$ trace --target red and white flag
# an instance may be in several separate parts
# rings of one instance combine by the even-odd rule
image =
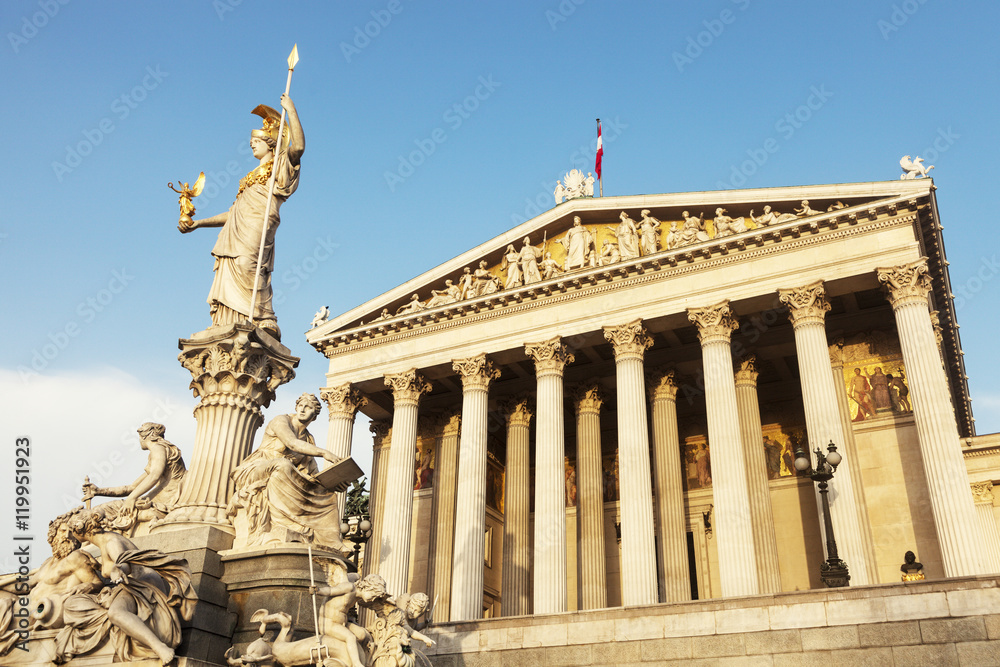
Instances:
[[[601,132],[601,124],[598,118],[598,135],[595,166],[595,172],[599,180],[602,178],[602,166],[603,148]]]

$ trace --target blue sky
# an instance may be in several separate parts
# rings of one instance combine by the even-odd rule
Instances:
[[[573,167],[591,169],[596,116],[605,120],[605,195],[898,179],[900,155],[922,155],[933,165],[979,433],[1000,431],[1000,366],[994,340],[1000,231],[987,213],[998,151],[998,4],[926,1],[625,3],[593,0],[439,3],[397,1],[267,3],[248,0],[105,3],[6,0],[0,10],[4,134],[8,149],[0,230],[0,269],[7,285],[0,376],[3,443],[10,448],[16,435],[32,436],[37,529],[75,496],[83,474],[105,475],[106,483],[125,484],[145,465],[131,432],[145,420],[164,421],[168,437],[190,455],[194,431],[188,373],[176,362],[177,340],[207,326],[214,231],[177,232],[177,197],[166,184],[209,174],[196,218],[223,212],[232,201],[239,178],[254,166],[247,143],[256,104],[279,105],[290,47],[297,42],[301,57],[291,88],[307,137],[300,188],[283,208],[275,271],[276,307],[284,341],[302,360],[296,380],[282,388],[268,416],[290,411],[295,395],[324,386],[325,358],[306,345],[302,334],[320,305],[341,313],[549,208],[554,180]],[[358,459],[367,469],[368,438],[359,424]],[[779,150],[749,165],[769,139]],[[312,430],[321,444],[325,438],[325,414]],[[0,497],[9,499],[9,479],[1,480]]]

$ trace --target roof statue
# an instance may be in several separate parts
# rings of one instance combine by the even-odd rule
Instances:
[[[936,168],[932,165],[925,168],[923,164],[924,160],[918,156],[913,159],[908,155],[905,155],[898,161],[904,172],[900,177],[900,180],[909,180],[923,177],[927,177],[930,170]]]
[[[595,180],[591,172],[584,178],[583,171],[574,169],[565,174],[562,182],[558,181],[554,192],[556,205],[566,200],[583,197],[593,197]]]

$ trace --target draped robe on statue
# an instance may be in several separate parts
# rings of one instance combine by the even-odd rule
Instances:
[[[212,252],[215,259],[215,277],[207,300],[211,307],[213,325],[226,325],[245,321],[249,315],[268,194],[267,182],[273,165],[276,172],[273,198],[266,232],[254,319],[266,328],[277,328],[272,303],[271,276],[274,264],[274,237],[280,222],[279,210],[282,203],[295,192],[299,181],[300,167],[289,162],[286,150],[282,149],[274,160],[254,170],[241,180],[240,191],[229,212]]]

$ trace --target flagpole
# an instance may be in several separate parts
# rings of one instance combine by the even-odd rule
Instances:
[[[600,118],[597,118],[598,134],[599,145],[598,149],[599,153],[596,157],[597,161],[597,164],[601,164],[603,153],[603,147],[601,133],[601,123]],[[603,198],[603,177],[602,179],[603,168],[598,169],[599,192],[599,196]]]
[[[250,302],[249,323],[253,325],[260,275],[269,220],[269,216],[272,205],[274,187],[276,175],[275,162],[281,149],[282,135],[285,124],[286,112],[282,107],[278,130],[277,139],[272,160],[272,167],[270,176],[268,180],[268,195],[265,210],[251,301]],[[288,73],[286,82],[285,95],[289,94],[291,81],[294,68],[298,61],[297,44],[295,44],[288,58]]]

